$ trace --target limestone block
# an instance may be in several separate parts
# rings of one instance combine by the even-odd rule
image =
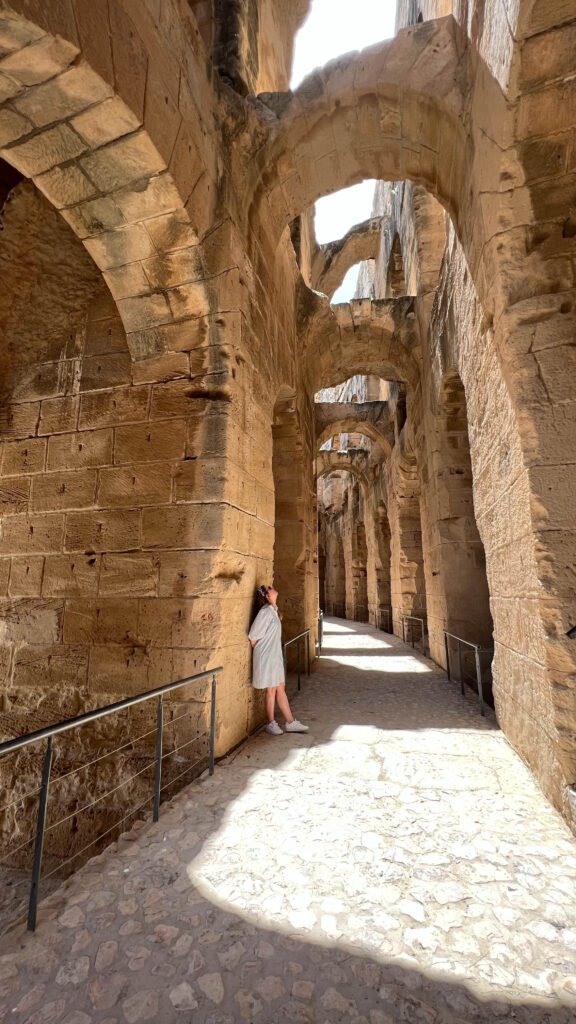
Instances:
[[[45,645],[40,640],[36,646],[22,646],[14,653],[13,686],[17,689],[28,688],[39,693],[54,687],[61,694],[82,692],[86,684],[88,669],[88,651],[84,646],[68,645]]]
[[[154,422],[115,428],[114,464],[143,462],[161,460],[181,460],[184,455],[187,430],[186,420],[173,419],[163,422]]]
[[[0,146],[6,146],[14,142],[31,131],[33,127],[29,121],[15,111],[5,108],[0,111]]]
[[[154,140],[160,152],[168,164],[170,159],[182,120],[181,114],[178,108],[178,94],[173,98],[169,90],[164,83],[164,75],[160,73],[156,65],[150,63],[144,110],[144,126]],[[169,65],[167,70],[172,70]]]
[[[31,484],[31,477],[23,476],[25,477],[12,477],[0,482],[0,515],[4,516],[27,512],[30,494]]]
[[[6,597],[8,593],[8,589],[11,558],[0,558],[0,597]],[[0,667],[0,668],[4,668],[4,661]],[[6,674],[3,678],[7,678]]]
[[[42,595],[49,598],[83,596],[96,596],[98,588],[98,579],[100,567],[98,556],[89,555],[87,556],[76,553],[72,555],[47,555],[45,560]]]
[[[154,253],[154,246],[143,224],[133,224],[120,227],[115,230],[101,233],[84,239],[86,247],[96,262],[104,269],[108,269],[132,263],[150,256]]]
[[[114,353],[126,353],[126,336],[119,316],[114,316],[109,318],[101,318],[87,324],[86,328],[84,346],[84,355],[100,355]]]
[[[198,150],[196,134],[190,131],[185,122],[180,128],[169,164],[169,170],[181,194],[189,197],[205,170],[204,162]],[[198,228],[195,218],[191,217],[192,224],[197,230]]]
[[[82,362],[82,371],[80,385],[80,391],[102,390],[130,383],[131,379],[131,360],[127,352],[100,355],[96,357],[86,357]],[[82,409],[79,419],[82,420]]]
[[[109,465],[112,461],[113,439],[113,432],[111,428],[99,430],[60,434],[49,438],[46,466],[47,471],[84,468]]]
[[[530,92],[520,98],[518,122],[517,128],[520,139],[536,136],[548,136],[551,124],[557,132],[568,130],[574,126],[576,111],[576,83],[571,79],[560,84],[534,92]]]
[[[123,596],[121,600],[101,600],[71,599],[66,602],[63,624],[63,638],[65,644],[79,644],[128,643],[137,636],[138,610],[138,603],[136,599],[129,599]]]
[[[0,155],[26,176],[34,176],[50,169],[66,161],[71,160],[79,156],[85,151],[86,147],[82,140],[65,124],[61,124],[47,130],[18,145],[11,146],[9,150],[1,149]]]
[[[62,209],[92,198],[96,195],[96,189],[78,167],[72,165],[65,168],[57,167],[36,178],[35,184],[51,203],[58,209]],[[68,222],[74,227],[76,223],[67,216]]]
[[[152,555],[139,552],[129,553],[107,554],[103,555],[99,591],[100,596],[107,597],[123,594],[135,597],[152,596],[156,595],[158,587],[158,570],[157,559]]]
[[[116,192],[114,197],[127,222],[149,221],[147,228],[158,252],[167,251],[163,244],[158,244],[157,232],[162,230],[164,224],[180,223],[183,231],[186,224],[190,227],[189,222],[182,207],[182,200],[169,173],[160,171],[148,180],[140,181],[137,189],[129,187]],[[193,239],[186,241],[186,245],[197,243],[198,239],[195,235]]]
[[[123,551],[139,548],[140,543],[140,524],[141,514],[139,509],[131,510],[104,511],[67,514],[64,547],[66,551],[100,552]]]
[[[25,474],[38,473],[43,471],[46,457],[46,440],[37,438],[30,438],[23,441],[3,442],[1,449],[1,470],[0,475],[4,477]]]
[[[166,297],[162,294],[150,293],[118,300],[118,307],[127,332],[142,331],[170,321],[171,316]]]
[[[176,677],[173,672],[171,655],[166,649],[160,648],[147,650],[144,645],[133,643],[127,644],[103,644],[92,648],[88,673],[88,684],[90,692],[102,695],[102,702],[138,694],[153,687],[173,682]]]
[[[192,506],[180,506],[169,508],[143,509],[143,548],[181,548],[185,549],[222,547],[244,553],[249,551],[249,517],[224,504],[201,504]]]
[[[16,556],[11,559],[10,580],[8,592],[10,596],[15,598],[40,597],[42,586],[42,580],[44,564],[44,558],[39,555],[30,555],[28,556]]]
[[[113,71],[107,0],[76,0],[74,8],[83,56],[94,70],[108,81],[113,82]]]
[[[192,246],[143,261],[143,268],[151,285],[155,287],[170,288],[196,280],[204,276],[202,263],[197,246]]]
[[[33,636],[36,644],[54,644],[58,643],[61,627],[62,603],[36,600],[24,600],[15,602],[5,601],[0,604],[0,644],[28,644]]]
[[[21,84],[14,79],[6,75],[0,73],[0,102],[3,102],[16,96],[22,92],[24,88]]]
[[[136,263],[125,266],[111,268],[104,272],[104,276],[111,293],[116,300],[141,295],[148,294],[150,289],[149,282],[140,263]],[[83,212],[79,215],[83,218]],[[106,227],[112,227],[107,223]],[[115,203],[113,208],[117,209]]]
[[[161,463],[128,467],[121,467],[101,470],[99,475],[98,506],[103,508],[135,507],[165,503],[171,501],[172,482],[171,466]]]
[[[169,352],[158,356],[140,360],[133,364],[133,384],[164,382],[184,377],[189,377],[190,371],[189,355],[184,352]]]
[[[70,430],[74,430],[78,421],[78,415],[80,408],[80,398],[76,396],[69,396],[64,398],[47,398],[41,403],[40,412],[40,422],[38,428],[38,434],[55,434]]]
[[[170,383],[153,385],[150,409],[151,418],[156,419],[166,417],[176,417],[187,416],[199,419],[207,410],[208,404],[207,399],[198,395],[194,383],[190,381],[175,381]]]
[[[163,215],[154,217],[146,223],[147,229],[158,252],[167,253],[178,251],[183,249],[189,250],[198,244],[198,236],[184,210],[178,209],[173,199],[170,205],[174,206],[174,211]],[[151,180],[151,186],[156,182],[161,182],[163,178],[159,177]],[[169,195],[171,195],[177,190],[171,185]],[[165,187],[162,198],[166,204],[166,198],[164,197]]]
[[[15,100],[16,109],[31,120],[38,128],[54,122],[67,119],[93,105],[111,97],[114,90],[83,61],[48,81],[29,89],[26,94]]]
[[[157,173],[164,169],[164,162],[146,134],[140,131],[105,146],[79,161],[88,176],[102,192],[107,193]]]
[[[70,124],[92,149],[98,148],[138,130],[141,126],[141,122],[119,97],[113,97],[88,110],[71,120]]]
[[[24,372],[20,375],[18,381],[13,390],[12,397],[17,402],[28,402],[46,398],[50,398],[64,393],[74,372],[75,364],[73,360],[66,362],[62,360],[58,363],[43,363]]]
[[[226,554],[215,555],[212,551],[159,551],[156,556],[159,564],[159,595],[163,597],[193,597],[205,593],[209,595],[216,589],[218,593],[225,592],[231,587],[240,592],[246,572],[246,563],[244,558]],[[251,580],[248,587],[252,587]]]
[[[78,509],[91,506],[95,503],[96,483],[96,471],[92,470],[72,471],[74,472],[48,473],[41,476],[34,477],[32,481],[31,507],[32,511],[51,511],[61,509]]]
[[[123,6],[113,5],[109,9],[114,77],[118,92],[139,118],[143,117],[145,91],[146,87],[148,59],[146,49],[140,37],[136,26],[127,13]]]
[[[36,432],[40,411],[40,402],[31,402],[26,404],[4,405],[0,413],[0,441],[12,438],[33,436]]]
[[[81,396],[78,425],[81,430],[89,429],[130,422],[137,422],[147,418],[150,399],[150,387],[131,387],[94,394],[85,394]]]
[[[5,73],[24,85],[29,86],[36,85],[58,75],[68,67],[75,58],[78,52],[77,48],[62,38],[43,35],[30,44],[0,59],[0,72]],[[55,116],[52,120],[59,119]]]
[[[0,536],[0,554],[24,554],[58,552],[62,550],[64,535],[64,517],[61,513],[35,516],[12,516],[3,521]]]

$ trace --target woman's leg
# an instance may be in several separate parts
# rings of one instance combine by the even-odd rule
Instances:
[[[265,693],[265,705],[267,720],[270,724],[274,719],[274,715],[275,703],[277,687],[267,687]]]
[[[285,684],[283,683],[275,687],[275,698],[278,704],[280,710],[288,723],[294,722],[294,717],[291,711],[285,689]]]

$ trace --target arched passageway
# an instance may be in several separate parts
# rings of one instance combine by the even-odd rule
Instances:
[[[442,629],[486,648],[491,648],[493,630],[484,549],[475,520],[472,476],[465,391],[457,372],[446,373],[442,383],[438,400],[437,429],[433,455],[433,487],[429,497],[431,524],[431,537],[428,555],[428,623],[431,653],[437,662],[445,663]],[[464,649],[465,670],[476,686],[474,659],[470,649]],[[490,677],[491,654],[481,660],[486,682],[486,697],[491,700]]]

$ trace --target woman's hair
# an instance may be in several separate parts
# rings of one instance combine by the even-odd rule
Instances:
[[[266,585],[261,585],[256,589],[254,597],[252,612],[252,621],[254,620],[259,611],[269,603],[267,598],[268,586]]]

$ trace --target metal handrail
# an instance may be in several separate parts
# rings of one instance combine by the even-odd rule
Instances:
[[[43,764],[41,785],[36,791],[39,795],[32,872],[27,921],[27,930],[35,931],[45,832],[58,826],[74,815],[67,816],[46,828],[46,821],[53,753],[53,737],[155,697],[157,701],[156,728],[156,742],[155,759],[143,769],[80,810],[87,809],[119,789],[155,764],[153,821],[158,821],[161,791],[201,762],[197,762],[166,785],[162,787],[162,765],[165,758],[204,736],[209,734],[209,775],[214,773],[216,675],[224,670],[220,666],[205,671],[85,713],[79,716],[4,742],[0,744],[0,756],[9,754],[40,741],[47,740]],[[211,676],[210,719],[210,729],[164,754],[162,749],[163,715],[163,698],[165,694],[196,681]],[[127,814],[115,825],[64,862],[68,863],[125,821]],[[33,841],[29,839],[6,856],[12,856]],[[91,766],[92,761],[74,770],[79,771]],[[108,756],[124,748],[125,744],[109,752]],[[135,809],[140,810],[148,800]],[[21,797],[16,802],[21,802],[27,797]]]
[[[324,611],[321,609],[318,616],[318,647],[319,651],[321,651],[323,643]]]
[[[484,699],[481,674],[480,654],[492,650],[492,648],[483,646],[466,640],[446,630],[443,630],[446,659],[446,670],[448,679],[451,680],[451,675],[449,649],[448,638],[456,640],[458,645],[458,653],[459,673],[462,697],[465,694],[461,644],[468,646],[474,650],[476,676],[478,695],[480,704],[481,716],[485,715]]]
[[[419,622],[421,626],[421,637],[423,646],[424,654],[426,654],[427,647],[426,640],[426,629],[425,620],[421,617],[402,614],[401,618],[402,624],[402,634],[403,642],[407,643],[405,633],[405,622],[410,622],[410,640],[412,648],[415,648],[414,633],[412,623],[415,622]]]
[[[311,672],[310,645],[310,629],[306,629],[301,633],[287,641],[283,645],[283,656],[285,669],[287,665],[287,660],[286,651],[287,647],[294,643],[297,643],[297,664],[298,686],[298,691],[301,691],[301,669],[300,646],[300,641],[306,636],[307,666],[307,675],[310,676]]]

